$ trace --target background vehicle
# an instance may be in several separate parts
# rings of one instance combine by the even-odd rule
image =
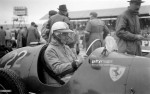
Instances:
[[[52,74],[52,70],[50,70],[51,74],[48,76],[57,81],[57,83],[53,84],[55,83],[49,84],[45,83],[44,73],[43,71],[46,67],[44,66],[45,62],[43,56],[45,50],[47,46],[48,45],[41,45],[37,46],[31,47],[26,47],[15,50],[7,54],[1,59],[0,64],[0,93],[4,93],[9,92],[9,94],[26,94],[29,92],[33,92],[39,94],[149,94],[150,92],[150,69],[150,62],[149,64],[150,58],[135,56],[128,55],[115,52],[108,53],[99,48],[92,53],[75,72],[72,76],[69,81],[65,83],[61,80],[57,76]],[[104,54],[101,53],[103,52]]]

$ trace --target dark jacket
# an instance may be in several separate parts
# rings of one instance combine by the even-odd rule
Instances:
[[[39,42],[40,38],[39,32],[38,32],[37,28],[33,27],[35,26],[30,26],[28,29],[27,41],[27,45],[30,45],[31,42]]]
[[[118,16],[116,24],[116,34],[117,38],[116,39],[118,46],[118,51],[122,53],[123,53],[127,52],[128,54],[137,55],[141,55],[141,49],[140,44],[141,46],[141,41],[138,40],[135,36],[136,34],[140,34],[141,30],[140,32],[140,26],[139,19],[138,15],[134,13],[134,12],[129,9],[127,10],[119,16]]]
[[[91,47],[94,48],[90,50],[90,52],[89,50],[87,54],[88,56],[91,52],[92,51],[101,46],[103,46],[103,38],[104,40],[103,35],[105,33],[109,34],[107,33],[111,32],[109,30],[103,21],[99,19],[95,18],[91,20],[87,23],[85,30],[88,32],[89,32],[88,37],[86,41],[87,43],[86,48],[88,48],[92,42],[96,39],[100,39],[101,41],[101,43],[96,43]]]
[[[5,40],[6,32],[2,29],[0,29],[0,45],[5,45]]]

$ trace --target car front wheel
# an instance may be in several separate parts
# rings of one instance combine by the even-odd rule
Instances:
[[[0,94],[28,94],[27,89],[26,89],[24,84],[21,78],[13,71],[9,69],[0,69]]]

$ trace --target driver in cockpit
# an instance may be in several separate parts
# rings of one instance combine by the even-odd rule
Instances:
[[[61,79],[65,82],[69,80],[67,79],[71,76],[67,76],[68,74],[72,74],[79,66],[83,62],[84,58],[77,58],[77,57],[72,51],[66,44],[66,43],[73,39],[72,34],[74,34],[74,31],[70,30],[68,25],[64,22],[57,22],[53,24],[51,30],[52,37],[51,41],[46,49],[44,56],[44,58],[50,68],[52,69],[55,74],[60,75],[66,75]],[[52,83],[50,82],[45,82],[48,83]]]

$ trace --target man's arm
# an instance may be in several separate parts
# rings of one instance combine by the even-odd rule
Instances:
[[[116,26],[116,35],[120,38],[124,40],[130,41],[134,41],[138,39],[136,35],[137,34],[129,33],[131,32],[127,30],[129,30],[128,27],[129,29],[128,25],[128,21],[126,20],[128,20],[124,15],[120,15],[117,19]]]
[[[40,40],[40,35],[37,28],[35,28],[35,35],[38,40]]]
[[[88,22],[87,23],[85,30],[86,31],[89,33],[91,32],[92,26],[90,21]]]
[[[76,67],[74,63],[72,62],[65,63],[60,61],[62,60],[59,60],[58,56],[55,50],[50,49],[48,48],[45,52],[45,57],[46,63],[47,61],[50,67],[56,74],[60,74],[64,72],[72,70],[71,72],[75,71],[74,70],[74,67]]]
[[[108,27],[104,24],[104,31],[103,38],[104,40],[109,33],[110,35],[110,31]]]

